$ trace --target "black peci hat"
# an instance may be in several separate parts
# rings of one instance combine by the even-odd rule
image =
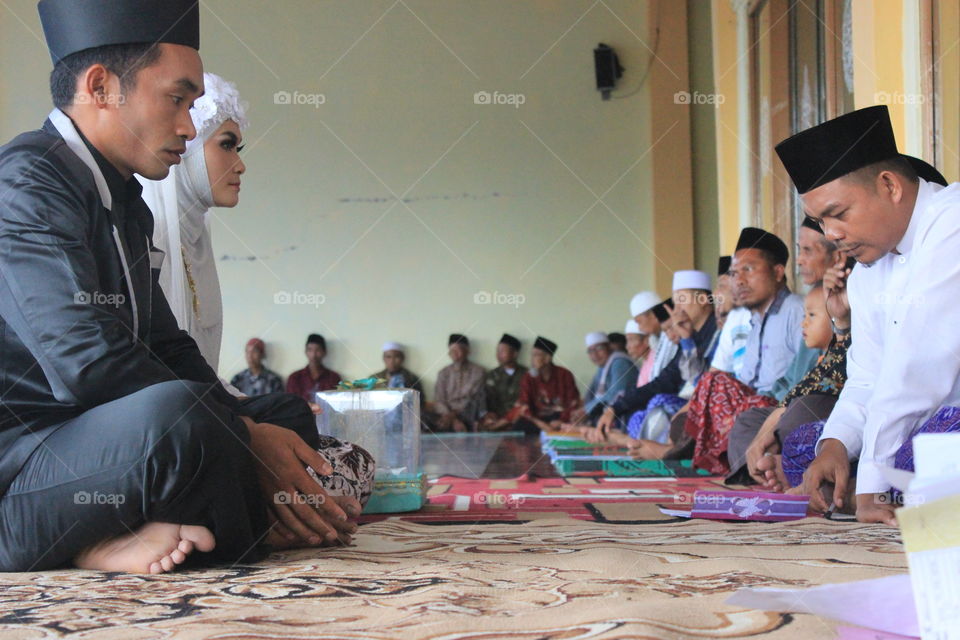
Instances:
[[[899,153],[887,107],[880,105],[856,110],[800,132],[779,143],[775,149],[800,195],[871,164],[899,157],[908,161],[920,177],[929,182],[946,185],[946,180],[934,167],[919,159]]]
[[[536,349],[546,352],[552,356],[556,353],[558,347],[556,343],[538,335],[533,346]]]
[[[145,43],[169,43],[187,46],[199,50],[200,41],[198,0],[41,0],[37,7],[50,54],[54,63],[75,53],[92,48],[110,45]]]
[[[775,263],[785,265],[789,258],[789,251],[785,243],[777,236],[762,229],[751,227],[747,227],[742,230],[736,246],[736,251],[747,249],[758,249],[767,251],[774,256]]]

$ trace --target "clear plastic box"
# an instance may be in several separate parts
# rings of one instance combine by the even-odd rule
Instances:
[[[420,393],[410,389],[376,389],[370,390],[327,391],[316,393],[316,401],[322,411],[317,417],[318,432],[364,447],[376,460],[375,490],[365,509],[364,513],[380,513],[418,510],[422,506],[425,493],[425,479],[421,471],[420,452]]]

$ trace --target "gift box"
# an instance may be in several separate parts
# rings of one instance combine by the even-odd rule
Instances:
[[[375,389],[327,391],[316,394],[316,402],[322,409],[316,420],[319,432],[362,447],[374,457],[377,466],[372,494],[363,513],[390,513],[419,510],[425,502],[426,482],[420,463],[420,393],[410,389]]]

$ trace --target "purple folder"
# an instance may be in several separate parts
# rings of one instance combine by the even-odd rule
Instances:
[[[707,491],[699,490],[694,493],[691,517],[726,520],[743,520],[776,522],[806,518],[809,496],[803,496],[747,491]]]

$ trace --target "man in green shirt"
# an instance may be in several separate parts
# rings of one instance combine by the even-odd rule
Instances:
[[[496,355],[499,366],[485,374],[485,387],[487,412],[483,417],[480,426],[480,430],[499,430],[505,428],[510,424],[503,418],[516,402],[520,391],[520,380],[527,371],[527,368],[517,363],[521,342],[512,335],[504,333],[497,347]]]

